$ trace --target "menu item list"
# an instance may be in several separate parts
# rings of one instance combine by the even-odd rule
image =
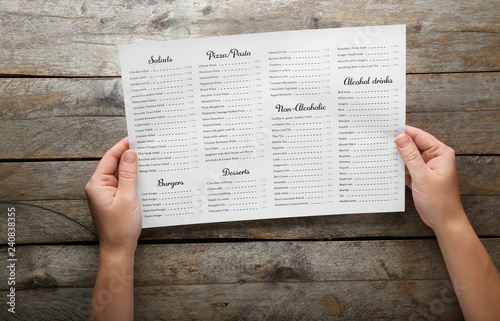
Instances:
[[[388,26],[292,31],[123,45],[119,47],[129,140],[139,159],[137,193],[143,216],[143,227],[151,227],[229,221],[318,215],[404,211],[404,167],[394,143],[397,134],[405,130],[405,25]]]

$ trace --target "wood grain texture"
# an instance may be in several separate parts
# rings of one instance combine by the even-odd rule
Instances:
[[[140,240],[193,240],[221,239],[288,240],[304,239],[311,240],[374,237],[425,237],[435,235],[419,218],[408,191],[407,192],[406,209],[405,213],[384,213],[349,215],[336,215],[249,221],[230,222],[144,229],[141,235]],[[39,201],[22,201],[14,203],[1,203],[0,208],[6,209],[10,207],[16,208],[16,243],[21,244],[53,243],[62,242],[97,242],[97,236],[86,200],[41,200]],[[500,205],[500,196],[462,196],[462,202],[469,219],[477,234],[481,236],[500,236],[500,224],[498,224],[498,209]],[[0,224],[0,244],[7,244],[5,225]]]
[[[9,135],[7,139],[0,142],[0,148],[7,151],[1,156],[5,159],[28,159],[32,158],[41,159],[61,158],[76,159],[74,158],[100,157],[117,142],[127,136],[126,121],[124,117],[67,117],[55,119],[4,121],[0,119],[0,124]],[[407,124],[427,131],[449,146],[453,148],[457,154],[500,154],[500,125],[500,110],[485,111],[427,112],[407,113]]]
[[[291,320],[454,320],[464,320],[450,282],[446,280],[394,280],[392,281],[358,281],[277,283],[220,284],[149,286],[136,287],[134,292],[135,306],[135,320]],[[15,315],[21,320],[65,320],[86,320],[93,288],[57,288],[53,289],[19,291],[16,295],[19,304]],[[4,297],[9,293],[0,290],[0,295]],[[106,296],[102,295],[102,300],[106,303]]]
[[[100,158],[106,151],[123,138],[127,136],[126,121],[125,117],[100,117],[89,116],[85,117],[53,117],[38,119],[16,120],[0,120],[0,125],[7,135],[5,139],[0,141],[0,149],[4,151],[0,158],[17,160],[28,159],[57,159]],[[407,113],[407,124],[418,127],[431,133],[443,142],[453,148],[457,154],[500,154],[500,125],[500,109],[499,110],[479,111],[432,112]]]
[[[0,159],[45,159],[62,158],[73,159],[95,157],[101,157],[108,148],[127,135],[121,83],[121,79],[10,79],[0,79],[0,105],[4,107],[0,111],[0,127],[7,137],[0,142],[0,148],[3,152]],[[500,128],[498,124],[500,117],[500,73],[492,73],[479,74],[408,75],[407,123],[427,130],[455,149],[457,153],[494,154],[500,153]]]
[[[460,111],[450,112],[431,112],[407,113],[406,124],[417,127],[430,133],[447,145],[453,148],[456,154],[500,154],[500,125],[500,109],[492,111],[482,111],[464,112]]]
[[[103,116],[125,116],[124,102],[121,78],[4,78],[0,78],[0,106],[0,120],[36,120],[49,118],[68,117]],[[485,90],[490,88],[490,80],[478,80],[485,83]],[[487,105],[500,105],[500,97],[496,100]]]
[[[38,119],[16,120],[0,120],[0,126],[9,135],[0,144],[0,148],[6,151],[1,157],[13,159],[39,159],[64,158],[68,160],[83,158],[101,158],[105,152],[127,135],[126,122],[125,117],[89,117],[53,117]]]
[[[214,284],[325,282],[340,281],[426,280],[444,280],[449,278],[437,241],[432,240],[414,240],[299,242],[295,241],[277,242],[246,242],[179,244],[146,244],[138,246],[135,257],[134,285],[139,286]],[[35,289],[45,289],[63,287],[93,287],[98,268],[99,254],[98,246],[81,245],[75,246],[63,245],[20,246],[16,250],[16,290]],[[500,265],[500,239],[483,239],[482,241],[496,265]],[[8,279],[9,269],[1,269],[0,274],[2,280]],[[4,262],[7,258],[7,251],[2,251],[0,257]],[[6,283],[1,283],[0,290],[10,289]],[[121,275],[121,270],[111,272]]]
[[[475,230],[481,236],[495,237],[482,240],[496,265],[500,267],[500,228],[498,212],[500,205],[500,58],[500,7],[497,0],[433,1],[426,0],[344,1],[297,0],[245,1],[215,0],[189,1],[175,0],[34,1],[0,0],[0,77],[0,179],[0,210],[15,206],[17,251],[16,320],[86,320],[98,265],[98,248],[96,235],[83,190],[97,163],[87,159],[98,158],[126,134],[123,98],[117,44],[275,31],[395,24],[407,24],[407,123],[427,130],[465,156],[457,157],[463,205]],[[406,190],[406,213],[355,214],[232,222],[146,229],[142,232],[135,265],[135,320],[464,320],[435,239],[390,240],[433,236],[433,232],[420,219]],[[5,224],[0,224],[0,244],[5,248],[7,232]],[[14,319],[3,307],[0,311],[0,320]],[[1,282],[0,296],[7,297],[7,283]],[[6,280],[8,269],[0,270],[0,280]],[[49,78],[4,78],[20,75]],[[6,262],[6,251],[0,251],[0,259]]]
[[[0,202],[27,200],[76,199],[85,199],[84,187],[92,175],[97,165],[98,161],[58,161],[56,162],[14,162],[0,163]],[[500,195],[500,156],[458,156],[457,162],[462,195]]]
[[[124,116],[125,112],[121,78],[0,78],[0,119],[7,120],[33,120],[57,117],[111,116]],[[489,73],[458,73],[436,74],[407,74],[406,98],[407,112],[413,113],[420,112],[488,111],[500,109],[500,72],[491,72]]]
[[[407,72],[427,72],[499,71],[500,65],[497,54],[500,50],[499,32],[500,28],[499,14],[500,10],[495,0],[482,1],[474,0],[460,2],[448,1],[437,4],[423,0],[405,2],[392,0],[381,3],[361,1],[287,1],[283,0],[267,1],[209,1],[193,2],[177,0],[165,3],[156,1],[133,1],[120,0],[96,2],[48,2],[40,0],[27,2],[2,0],[0,4],[0,15],[2,30],[0,60],[0,70],[5,74],[76,76],[116,76],[120,74],[116,45],[127,43],[275,31],[394,24],[407,24],[408,38]]]
[[[467,111],[475,111],[500,110],[500,73],[494,72],[490,73],[462,73],[440,74],[407,74],[406,81],[406,109],[408,113],[427,112],[444,112]]]
[[[195,244],[143,245],[137,249],[135,275],[135,305],[138,319],[145,320],[168,316],[173,319],[254,319],[284,317],[288,320],[315,319],[381,319],[406,317],[460,319],[460,311],[435,239],[404,241],[320,242],[270,242]],[[79,319],[86,315],[97,268],[98,246],[27,246],[18,248],[18,284],[17,297],[19,316],[28,319],[35,311],[54,320],[62,319],[66,320]],[[500,263],[500,244],[496,238],[482,241],[496,264]],[[7,272],[0,270],[1,278]],[[301,305],[301,309],[295,310],[297,304]]]

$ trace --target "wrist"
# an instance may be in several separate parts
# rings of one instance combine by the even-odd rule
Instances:
[[[112,246],[105,245],[101,244],[100,249],[99,256],[101,260],[105,260],[115,262],[122,262],[131,261],[133,262],[135,255],[136,246],[132,247]]]
[[[451,215],[447,216],[450,218],[441,222],[441,223],[433,227],[434,232],[438,238],[442,236],[460,234],[462,234],[473,228],[472,227],[462,207],[461,209],[456,211]]]

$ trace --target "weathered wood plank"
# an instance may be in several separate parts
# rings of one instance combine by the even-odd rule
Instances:
[[[446,280],[395,280],[393,281],[360,281],[277,283],[220,284],[156,286],[146,286],[136,287],[134,292],[135,306],[135,320],[311,320],[464,320],[450,282]],[[86,320],[93,288],[58,288],[44,291],[34,290],[19,291],[16,295],[17,303],[16,316],[22,320]],[[0,295],[4,297],[9,293],[1,290]],[[5,308],[1,313],[7,313]]]
[[[88,241],[98,241],[96,232],[86,200],[43,200],[41,201],[30,201],[19,203],[1,203],[0,208],[6,212],[10,208],[15,208],[16,218],[16,244],[31,243],[46,243],[65,242]],[[7,244],[7,228],[6,224],[0,224],[0,233],[4,233],[0,238],[0,244]]]
[[[422,112],[444,112],[498,110],[500,107],[500,73],[492,72],[490,73],[462,73],[440,74],[408,74],[406,78],[407,82],[406,89],[406,104],[407,112],[411,113]]]
[[[0,0],[0,75],[92,76],[119,76],[116,45],[123,43],[273,31],[401,23],[407,23],[408,53],[407,73],[469,72],[461,74],[408,74],[407,79],[408,124],[428,130],[463,154],[499,154],[500,72],[500,37],[500,8],[497,0],[448,2],[387,0],[382,3],[370,1],[255,1],[150,1],[50,2],[39,0],[27,2]],[[462,320],[461,314],[435,240],[394,241],[322,242],[256,242],[140,245],[136,262],[136,319],[289,320],[382,320],[391,319]],[[126,135],[121,80],[114,79],[0,79],[0,127],[4,137],[0,159],[21,161],[17,163],[0,162],[0,199],[2,206],[16,206],[18,244],[85,241],[96,242],[95,231],[84,197],[83,187],[95,168],[96,163],[77,159],[99,157],[118,140]],[[17,318],[25,320],[85,320],[97,267],[97,245],[19,246]],[[429,236],[434,234],[420,220],[410,200],[404,213],[389,213],[312,217],[196,225],[144,230],[141,239],[327,239],[361,237]],[[458,157],[464,206],[476,231],[483,236],[499,236],[498,211],[500,204],[500,158],[496,156]],[[500,262],[499,239],[482,240],[498,266]],[[74,161],[22,163],[22,158],[35,159],[68,158]],[[5,225],[0,223],[0,244],[5,244]],[[10,319],[6,309],[0,309],[0,319]],[[5,280],[6,269],[0,269],[0,279]],[[487,73],[469,73],[473,71],[495,71]]]
[[[0,202],[32,200],[67,199],[85,199],[84,187],[93,173],[97,165],[97,161],[65,161],[63,162],[15,162],[0,163]],[[458,156],[457,161],[462,195],[500,195],[500,156]]]
[[[125,117],[89,117],[53,117],[38,119],[14,120],[0,120],[0,126],[7,135],[0,142],[0,150],[4,151],[0,157],[0,159],[43,159],[62,158],[73,159],[77,158],[100,157],[117,142],[127,135],[126,122]],[[407,113],[407,123],[426,130],[448,145],[454,148],[457,154],[500,154],[500,125],[500,109],[487,111],[424,112],[414,113]]]
[[[498,195],[498,187],[500,187],[500,157],[492,156],[481,157],[479,156],[465,156],[457,158],[458,174],[459,172],[460,189],[463,195],[471,195],[469,191],[475,194],[474,189],[477,188],[481,189],[483,194],[490,195]],[[486,172],[493,169],[495,167],[494,171],[496,171],[497,175],[490,175]],[[471,164],[475,169],[470,168]],[[484,183],[485,183],[482,187],[478,187]]]
[[[125,112],[121,78],[0,78],[0,119],[7,120],[34,120],[55,117],[112,116],[124,116]],[[477,79],[480,83],[477,89],[482,91],[490,89],[489,80],[482,77]],[[485,104],[491,106],[499,105],[500,97],[498,99]],[[500,72],[497,76],[500,80]]]
[[[83,188],[91,176],[97,165],[97,161],[67,161],[63,162],[44,162],[22,163],[0,163],[0,195],[2,195],[0,201],[28,199],[32,200],[39,199],[80,199],[85,197]]]
[[[436,240],[392,240],[388,241],[359,241],[299,242],[295,241],[279,242],[256,242],[177,244],[157,244],[139,245],[135,256],[135,275],[134,282],[136,286],[155,285],[231,284],[256,283],[354,281],[367,280],[373,281],[388,280],[441,280],[448,279],[448,273]],[[77,246],[59,245],[45,246],[17,246],[16,251],[16,290],[40,288],[75,287],[92,287],[95,281],[99,258],[98,246],[81,245]],[[500,239],[483,239],[482,241],[496,265],[500,265]],[[0,269],[1,280],[8,280],[9,269]],[[5,262],[8,257],[6,250],[1,252],[0,258]],[[10,289],[6,283],[1,283],[0,290]],[[122,271],[114,271],[119,275]]]
[[[337,215],[266,220],[244,221],[144,229],[141,235],[141,240],[159,240],[163,239],[178,240],[219,239],[278,239],[282,240],[305,239],[329,239],[367,237],[422,237],[435,235],[420,219],[413,205],[409,192],[407,192],[407,203],[405,213],[384,213],[349,215]],[[96,232],[85,200],[42,200],[38,201],[21,201],[17,203],[2,203],[1,208],[15,207],[17,220],[16,227],[16,243],[23,244],[88,241],[97,241]],[[462,196],[462,202],[470,221],[479,236],[500,236],[498,212],[500,205],[500,196]],[[7,242],[5,225],[0,225],[0,245]]]
[[[416,127],[420,128],[432,134],[441,141],[454,149],[456,154],[500,154],[500,125],[500,110],[494,111],[485,111],[463,112],[459,111],[451,112],[431,112],[407,113],[407,124]]]
[[[0,79],[0,105],[4,106],[0,112],[0,127],[6,132],[6,138],[0,142],[0,148],[4,151],[0,157],[5,159],[46,158],[76,158],[99,157],[117,141],[126,135],[125,119],[109,117],[92,117],[96,116],[124,116],[121,79]],[[496,143],[500,138],[500,128],[497,124],[499,119],[500,93],[500,73],[480,74],[414,75],[408,76],[408,123],[428,130],[456,149],[457,153],[500,153],[500,146]]]
[[[107,149],[127,135],[125,117],[53,117],[44,119],[12,120],[0,120],[0,125],[7,135],[4,140],[0,141],[0,149],[5,151],[0,158],[5,159],[40,159],[63,158],[72,159],[94,157],[101,157]],[[496,142],[500,141],[500,110],[498,111],[488,111],[432,113],[407,113],[408,124],[421,128],[433,134],[439,139],[455,149],[457,154],[500,154],[500,145]]]
[[[450,32],[452,33],[407,34],[407,73],[458,72],[489,71],[496,71],[500,70],[500,61],[497,55],[492,52],[494,49],[497,53],[500,49],[500,42],[498,34],[477,34],[473,32],[458,33]]]
[[[39,0],[26,2],[2,0],[0,15],[2,27],[1,47],[6,49],[0,53],[0,70],[5,74],[84,76],[115,76],[120,74],[116,45],[125,43],[274,31],[388,24],[408,24],[408,49],[407,68],[408,72],[483,71],[500,71],[500,62],[497,58],[500,44],[497,34],[500,30],[499,9],[496,1],[435,2],[420,0],[409,3],[395,0],[379,3],[360,1],[345,2],[341,1],[283,1],[216,1],[197,2],[173,1],[164,5],[154,1],[131,2],[124,0],[109,1],[97,3],[90,2],[57,4]]]
[[[98,116],[123,116],[124,112],[121,79],[0,79],[0,105],[5,106],[0,111],[0,126],[5,133],[5,139],[0,142],[0,148],[3,152],[0,158],[7,159],[48,158],[78,158],[99,157],[117,141],[126,135],[126,126],[124,117],[94,117]],[[425,128],[453,147],[457,153],[500,153],[500,146],[496,143],[500,138],[500,127],[498,126],[500,102],[500,73],[477,74],[408,75],[408,124]]]
[[[88,116],[125,116],[121,78],[0,78],[0,119],[7,120],[16,120],[41,119],[55,117]],[[500,106],[500,72],[491,72],[489,73],[460,73],[438,74],[407,74],[407,112],[441,112],[498,110]]]
[[[127,136],[126,121],[125,117],[92,117],[53,117],[38,119],[16,120],[0,120],[0,126],[8,135],[0,143],[0,149],[5,151],[0,158],[26,159],[55,158],[77,159],[82,158],[99,158],[118,141]]]
[[[237,3],[225,0],[219,1],[206,1],[194,3],[174,0],[162,5],[154,1],[134,1],[120,0],[78,3],[47,3],[40,0],[31,2],[29,6],[21,1],[1,1],[3,15],[27,16],[34,19],[44,19],[48,22],[63,24],[66,19],[76,20],[76,25],[99,34],[119,28],[134,34],[140,34],[148,31],[155,36],[171,36],[175,34],[192,35],[203,33],[202,36],[219,35],[237,25],[239,34],[249,26],[241,24],[250,24],[261,31],[269,27],[286,26],[287,29],[307,28],[322,27],[342,27],[364,25],[377,25],[406,23],[409,30],[426,32],[433,31],[449,32],[454,31],[500,32],[500,24],[497,13],[499,9],[495,0],[473,0],[459,2],[445,1],[438,4],[430,1],[417,0],[410,3],[394,0],[377,3],[358,1],[347,3],[340,1],[325,2],[318,0],[313,0],[306,3],[295,0],[290,1],[278,0],[264,2],[253,0]],[[186,27],[191,23],[199,25],[190,30],[174,30]],[[322,25],[332,20],[336,21],[337,25]],[[116,25],[119,15],[123,25]],[[282,15],[286,11],[290,15]]]

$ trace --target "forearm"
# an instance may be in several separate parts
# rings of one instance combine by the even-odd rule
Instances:
[[[463,313],[466,320],[500,320],[500,276],[498,270],[495,266],[486,250],[474,231],[464,213],[460,220],[434,230],[436,235],[452,282]]]
[[[133,283],[134,261],[134,254],[106,253],[101,250],[99,261],[99,268],[93,294],[89,316],[89,320],[111,320],[134,320]]]

